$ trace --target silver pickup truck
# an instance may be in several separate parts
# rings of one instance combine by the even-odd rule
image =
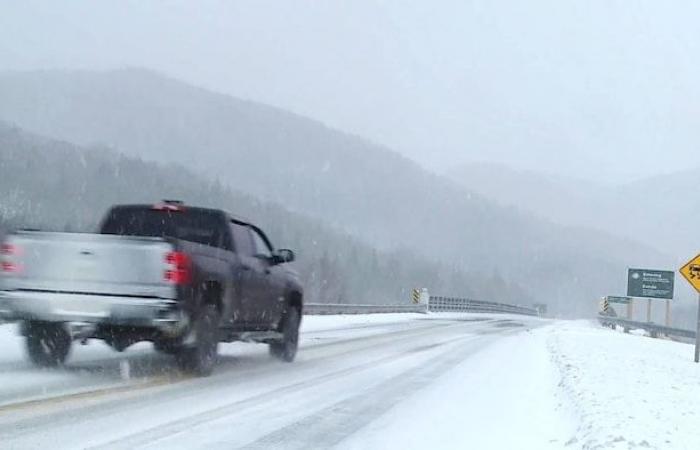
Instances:
[[[30,359],[38,365],[49,366],[64,363],[73,340],[102,339],[120,352],[137,341],[152,341],[157,350],[175,355],[183,369],[202,375],[210,373],[216,359],[218,343],[242,340],[269,343],[271,355],[287,361],[293,360],[296,353],[302,309],[303,290],[295,273],[285,266],[295,258],[291,250],[275,250],[266,235],[256,226],[218,210],[188,207],[180,203],[167,202],[154,205],[122,205],[110,209],[97,234],[22,231],[9,234],[0,246],[0,319],[21,321]]]

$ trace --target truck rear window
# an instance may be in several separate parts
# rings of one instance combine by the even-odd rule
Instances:
[[[207,245],[215,247],[224,247],[224,237],[221,231],[221,218],[217,213],[193,210],[180,211],[158,210],[146,208],[116,208],[109,212],[101,227],[100,233],[105,234],[148,237],[170,237]]]

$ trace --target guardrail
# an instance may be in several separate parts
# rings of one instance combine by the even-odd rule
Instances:
[[[460,298],[444,297],[430,297],[428,305],[422,304],[392,305],[335,304],[310,303],[305,305],[305,313],[312,315],[351,314],[401,313],[451,312],[496,313],[515,314],[537,316],[538,312],[536,309],[522,306]]]
[[[308,303],[304,305],[304,314],[317,315],[348,314],[365,314],[388,313],[426,313],[426,306],[417,304],[401,305],[375,305],[353,304],[332,304]]]
[[[461,298],[445,297],[438,297],[430,296],[429,311],[442,312],[470,312],[514,314],[535,316],[539,315],[538,311],[534,308],[527,307],[523,306]]]
[[[613,327],[615,325],[623,327],[627,331],[634,329],[642,329],[650,333],[652,337],[656,337],[659,335],[663,335],[694,339],[696,336],[696,332],[691,330],[679,329],[648,322],[641,322],[615,317],[600,315],[599,314],[598,319],[601,325]]]

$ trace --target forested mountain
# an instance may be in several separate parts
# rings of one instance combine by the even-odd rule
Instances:
[[[532,297],[550,304],[553,311],[577,314],[594,312],[596,297],[620,290],[627,265],[652,261],[660,256],[648,248],[595,231],[563,226],[492,202],[426,170],[386,148],[328,128],[321,123],[274,108],[203,90],[145,70],[123,70],[107,72],[16,72],[0,74],[0,118],[32,131],[84,145],[101,145],[150,161],[176,162],[201,175],[208,184],[220,179],[222,190],[229,187],[331,225],[382,250],[405,249],[439,263],[454,266],[488,280],[495,273],[509,282],[522,285]],[[171,178],[170,186],[185,190],[190,180]],[[323,245],[328,258],[336,258],[340,249]],[[102,193],[92,200],[108,204],[115,197]],[[98,187],[103,178],[94,171],[96,192],[109,187]],[[122,194],[148,192],[148,185]],[[149,192],[157,192],[158,183]],[[91,208],[83,214],[94,214]]]
[[[0,224],[6,227],[32,227],[51,230],[94,231],[102,214],[114,203],[137,202],[153,202],[163,198],[177,198],[193,204],[222,208],[249,218],[264,227],[278,246],[288,246],[297,250],[299,257],[297,265],[307,287],[308,301],[358,303],[407,303],[411,287],[428,287],[435,293],[458,293],[462,295],[516,302],[528,302],[523,291],[495,275],[488,278],[471,275],[447,265],[428,262],[406,251],[378,251],[348,235],[271,203],[258,201],[249,196],[233,191],[215,180],[206,180],[177,165],[162,165],[124,156],[112,151],[97,148],[85,149],[68,143],[43,138],[0,123]]]

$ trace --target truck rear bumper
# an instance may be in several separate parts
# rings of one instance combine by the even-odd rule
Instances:
[[[146,327],[152,327],[167,331],[177,327],[185,318],[179,309],[176,300],[147,298],[95,295],[30,291],[0,291],[0,319],[11,320],[38,320],[54,322],[79,322]]]

